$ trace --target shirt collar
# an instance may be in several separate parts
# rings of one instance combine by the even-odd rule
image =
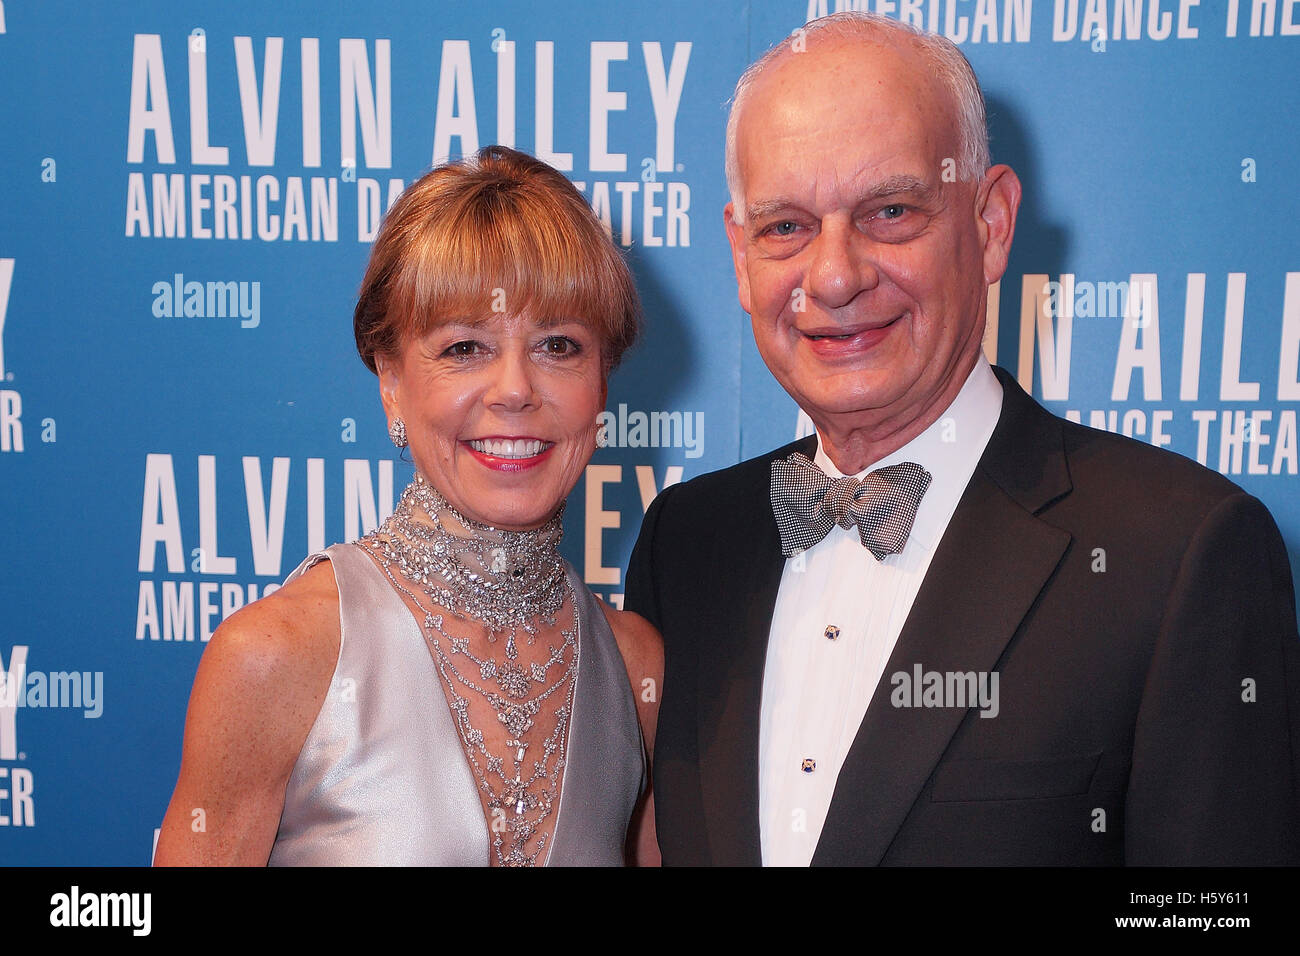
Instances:
[[[931,551],[937,544],[990,438],[1000,416],[1003,395],[1002,388],[982,351],[960,391],[945,411],[927,428],[903,446],[854,475],[859,480],[876,469],[907,461],[915,462],[931,473],[932,482],[920,504],[908,541],[915,541]],[[824,451],[824,444],[819,433],[814,463],[831,478],[843,476]]]

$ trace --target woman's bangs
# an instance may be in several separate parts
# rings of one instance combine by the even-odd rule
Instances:
[[[601,260],[599,245],[581,242],[570,223],[555,220],[567,218],[564,210],[515,210],[500,202],[475,204],[418,237],[416,254],[408,258],[397,284],[395,302],[407,318],[407,335],[419,337],[452,320],[478,322],[496,315],[527,315],[539,319],[576,319],[590,322],[605,336],[607,319],[617,311],[615,285],[605,277],[609,267]]]

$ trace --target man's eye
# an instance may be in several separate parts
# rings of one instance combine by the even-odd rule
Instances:
[[[770,226],[768,231],[779,236],[787,236],[792,235],[797,228],[797,224],[791,221],[781,221]]]
[[[891,204],[882,208],[880,212],[881,216],[886,219],[898,219],[907,213],[907,207],[901,204]]]

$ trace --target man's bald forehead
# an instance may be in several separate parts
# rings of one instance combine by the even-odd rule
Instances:
[[[809,86],[809,77],[814,76],[813,65],[821,71],[820,86],[832,82],[837,85],[835,89],[821,89],[824,94],[841,93],[848,99],[859,90],[855,82],[863,71],[871,70],[877,76],[887,69],[897,80],[905,80],[916,89],[934,94],[946,113],[954,112],[951,92],[933,80],[929,62],[912,36],[882,36],[876,33],[863,33],[857,36],[810,36],[805,48],[798,51],[784,49],[754,81],[737,107],[740,111],[738,121],[745,121],[745,108],[752,101],[774,93],[797,94]]]
[[[897,47],[871,33],[857,36],[820,38],[802,51],[790,51],[772,62],[749,89],[735,127],[735,164],[739,179],[751,176],[772,162],[771,143],[788,134],[824,133],[824,151],[833,154],[873,140],[861,140],[857,128],[861,123],[882,120],[901,133],[910,130],[911,142],[927,144],[943,156],[954,156],[960,149],[956,108],[949,90],[929,74],[926,58],[909,37]],[[749,218],[756,208],[751,201],[761,197],[734,197],[735,215]]]
[[[910,109],[922,116],[936,136],[953,135],[952,151],[958,181],[977,182],[989,165],[988,137],[983,96],[973,71],[961,51],[943,36],[925,33],[888,17],[862,13],[841,13],[812,22],[773,48],[748,68],[738,81],[727,126],[726,145],[726,174],[729,192],[739,215],[744,200],[737,145],[742,119],[747,127],[753,122],[750,99],[786,89],[795,103],[800,93],[849,98],[856,88],[854,70],[891,69],[895,80],[916,97]],[[828,58],[843,63],[844,70],[826,74],[813,81],[800,80],[815,65],[826,66]],[[763,112],[769,115],[781,105],[768,99]],[[888,109],[888,105],[872,104],[871,109]]]

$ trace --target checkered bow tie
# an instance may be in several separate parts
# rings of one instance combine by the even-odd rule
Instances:
[[[879,560],[902,550],[909,534],[921,499],[931,483],[932,475],[918,464],[908,461],[870,472],[862,481],[850,477],[830,478],[805,456],[796,452],[787,459],[772,461],[770,497],[781,540],[783,554],[787,557],[809,548],[823,540],[836,525],[847,530],[856,524],[862,544]]]

